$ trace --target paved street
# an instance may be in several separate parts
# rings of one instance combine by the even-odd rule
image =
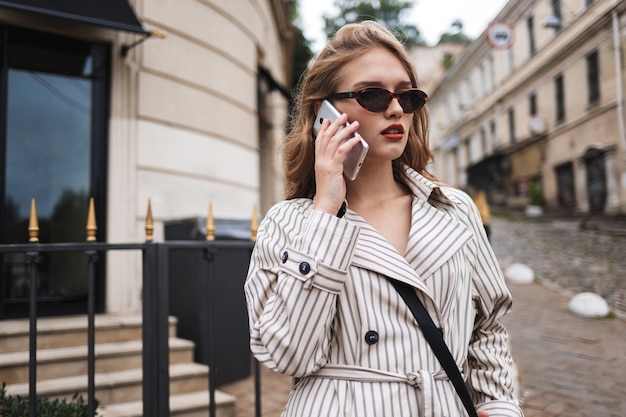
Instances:
[[[526,417],[626,417],[626,379],[623,374],[626,369],[626,321],[618,318],[594,319],[576,317],[569,312],[567,306],[569,297],[560,292],[537,283],[510,285],[515,301],[514,311],[504,320],[511,335],[512,353],[519,369],[520,395]]]
[[[623,316],[625,304],[626,284],[626,235],[623,222],[590,221],[583,224],[580,219],[531,219],[508,221],[496,216],[493,222],[493,247],[503,268],[515,262],[524,263],[532,268],[539,283],[508,285],[514,297],[514,310],[505,320],[511,336],[512,349],[520,374],[520,391],[526,417],[585,417],[589,416],[618,417],[626,416],[626,320],[619,318],[593,319],[577,317],[568,311],[568,304],[573,294],[584,291],[593,291],[603,296]]]
[[[580,318],[569,312],[568,303],[573,294],[583,291],[593,291],[605,297],[613,309],[617,309],[621,317],[626,309],[626,223],[613,223],[598,219],[587,222],[581,230],[581,220],[552,218],[528,219],[495,216],[492,225],[493,234],[492,243],[503,268],[513,263],[524,263],[533,269],[538,282],[531,284],[510,284],[515,303],[513,311],[505,320],[511,336],[512,351],[519,370],[520,393],[526,417],[626,417],[626,319],[617,317],[602,319]],[[262,369],[263,417],[278,417],[291,383],[291,378]],[[254,417],[254,390],[252,378],[219,388],[239,397],[237,417]]]

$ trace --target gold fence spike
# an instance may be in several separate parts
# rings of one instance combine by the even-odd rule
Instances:
[[[28,231],[29,235],[29,242],[34,243],[39,242],[39,229],[35,201],[34,197],[31,201],[31,205],[29,223]]]
[[[253,205],[253,211],[250,224],[251,235],[251,239],[252,241],[256,241],[258,228],[258,218],[257,214],[256,205]]]
[[[93,197],[91,197],[89,203],[88,215],[87,220],[86,230],[87,234],[87,242],[92,242],[96,241],[96,235],[97,227],[95,214],[94,203]]]
[[[208,213],[206,223],[206,239],[207,241],[211,241],[215,240],[215,224],[213,214],[212,204],[210,201],[209,206]]]
[[[145,241],[148,242],[152,242],[154,238],[153,236],[154,230],[154,224],[151,206],[151,201],[150,198],[148,201],[148,205],[145,224]]]

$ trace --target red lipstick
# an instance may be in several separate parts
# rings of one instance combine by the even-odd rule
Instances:
[[[381,132],[382,135],[391,140],[402,140],[404,133],[404,127],[400,124],[394,124],[390,125],[385,129]]]

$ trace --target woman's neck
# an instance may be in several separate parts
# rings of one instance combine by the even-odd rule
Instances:
[[[347,187],[346,198],[349,205],[369,205],[390,199],[396,198],[410,193],[406,186],[396,181],[394,177],[392,164],[387,164],[374,167],[370,166],[364,166],[357,178],[353,181],[347,181]]]

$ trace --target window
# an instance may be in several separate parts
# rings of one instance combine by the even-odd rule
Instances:
[[[485,68],[484,61],[482,61],[479,65],[478,72],[479,70],[479,86],[478,88],[480,97],[484,97],[485,94],[487,90],[487,86]]]
[[[565,119],[565,110],[564,87],[564,83],[562,73],[556,77],[554,82],[555,84],[555,90],[556,112],[556,119],[557,123],[562,123]]]
[[[537,98],[535,93],[532,93],[529,97],[529,112],[530,116],[534,116],[537,115]]]
[[[534,24],[534,18],[535,17],[531,16],[527,18],[527,20],[528,40],[529,44],[529,52],[532,56],[536,51],[535,35]]]
[[[468,110],[472,105],[474,101],[476,96],[475,97],[474,84],[473,86],[471,75],[468,75],[465,79],[465,90],[464,88],[465,95],[464,102],[465,106],[465,110]]]
[[[457,99],[457,104],[455,107],[454,120],[458,120],[464,108],[464,98],[462,86],[460,86],[455,89],[454,95]]]
[[[508,115],[509,131],[510,143],[514,143],[515,141],[515,114],[514,110],[511,106],[508,110]]]
[[[562,18],[561,9],[561,1],[559,0],[552,0],[552,4],[553,14],[555,17]]]
[[[107,46],[44,33],[0,25],[0,99],[4,104],[0,113],[0,199],[0,242],[5,243],[25,243],[28,238],[27,232],[31,198],[36,200],[41,242],[84,241],[89,198],[94,197],[100,240],[104,237],[106,197],[106,145],[108,114],[108,99],[109,51]],[[83,253],[46,253],[38,265],[40,276],[38,295],[41,315],[86,312],[86,285]],[[27,313],[28,280],[24,280],[24,270],[18,267],[19,260],[6,256],[0,260],[0,318],[19,317]],[[98,310],[103,310],[103,285],[100,291],[101,299],[96,302]]]
[[[487,137],[486,132],[484,127],[481,127],[480,130],[481,148],[482,156],[485,157],[488,153]]]
[[[488,90],[491,91],[495,88],[495,79],[496,77],[494,60],[493,55],[490,53],[488,57],[488,69],[487,80]]]
[[[558,28],[555,29],[560,30],[562,25],[561,0],[552,0],[552,10],[553,16],[557,18],[560,23],[559,24]]]
[[[588,104],[592,105],[598,102],[600,98],[600,79],[599,68],[598,51],[596,50],[587,55],[586,59],[587,69],[587,77],[588,99]]]

